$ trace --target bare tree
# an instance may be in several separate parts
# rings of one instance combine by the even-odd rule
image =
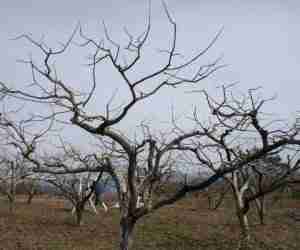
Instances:
[[[228,183],[221,182],[223,183],[216,183],[216,184],[209,187],[207,189],[203,190],[202,194],[207,198],[208,204],[209,209],[216,210],[221,206],[225,199],[230,189],[230,185],[226,184]]]
[[[1,192],[7,196],[9,203],[9,209],[12,214],[15,210],[16,190],[17,185],[22,182],[24,178],[26,178],[29,174],[27,170],[26,172],[26,167],[23,160],[19,158],[11,159],[7,157],[2,157],[2,158],[0,166],[0,188]]]
[[[17,191],[19,187],[21,189],[23,190],[21,191],[27,195],[27,199],[26,203],[29,205],[31,204],[33,199],[36,195],[40,194],[41,190],[40,185],[39,178],[34,176],[27,176],[17,187]]]
[[[73,146],[64,142],[61,139],[61,152],[54,155],[39,155],[38,158],[33,161],[36,167],[33,171],[47,175],[43,179],[56,187],[61,195],[69,201],[70,201],[73,206],[72,214],[76,212],[76,222],[79,227],[83,221],[83,214],[85,206],[89,202],[96,214],[97,211],[91,197],[98,198],[94,197],[95,191],[95,186],[91,182],[98,183],[103,180],[105,168],[95,160],[95,156],[92,154],[85,154],[81,152]],[[80,173],[87,172],[83,175]]]
[[[244,102],[233,99],[233,103],[227,103],[227,89],[224,89],[224,100],[220,102],[215,102],[204,92],[216,122],[209,127],[203,126],[195,114],[195,120],[200,129],[186,132],[175,128],[174,133],[163,139],[157,138],[148,130],[141,141],[125,137],[125,132],[116,129],[132,109],[144,100],[148,100],[163,88],[197,84],[223,66],[219,64],[219,59],[199,66],[196,71],[187,76],[184,72],[192,72],[195,64],[199,63],[199,59],[210,49],[218,38],[221,32],[215,36],[208,46],[188,60],[180,62],[177,46],[177,25],[164,4],[164,9],[172,30],[172,41],[169,49],[160,51],[166,54],[166,59],[158,69],[143,76],[133,76],[138,64],[142,62],[144,46],[149,37],[151,26],[150,10],[145,31],[141,35],[135,36],[125,29],[128,38],[128,42],[123,50],[122,44],[116,42],[112,39],[105,24],[104,31],[105,39],[99,41],[87,35],[79,24],[65,44],[57,49],[53,48],[27,34],[21,35],[16,39],[25,39],[41,52],[41,61],[37,63],[31,59],[22,61],[29,65],[32,75],[32,92],[27,89],[15,89],[1,82],[1,93],[5,96],[11,96],[36,103],[48,104],[54,107],[52,113],[43,119],[51,118],[55,119],[62,118],[66,123],[66,115],[71,116],[70,122],[89,133],[109,141],[114,153],[120,153],[123,161],[118,161],[111,153],[105,156],[93,155],[98,164],[92,167],[83,166],[74,169],[61,164],[56,165],[43,163],[34,155],[34,151],[24,139],[19,142],[27,147],[19,146],[24,156],[35,165],[35,171],[55,174],[78,173],[89,171],[99,172],[103,171],[109,173],[115,182],[118,192],[118,198],[120,206],[120,249],[125,250],[130,249],[132,245],[132,234],[137,221],[145,215],[182,198],[189,192],[202,190],[218,180],[269,153],[288,144],[300,144],[296,138],[299,130],[292,129],[288,131],[269,131],[260,124],[259,111],[264,102],[256,102],[252,97],[252,92],[249,93],[250,106],[244,106]],[[180,189],[169,197],[160,199],[154,203],[153,196],[154,190],[161,181],[165,169],[172,165],[172,158],[175,151],[188,151],[193,153],[201,164],[214,170],[214,174],[207,179],[195,184],[184,183]],[[64,54],[72,45],[77,35],[81,38],[80,46],[93,52],[88,63],[91,70],[91,87],[87,94],[74,89],[72,84],[60,78],[54,63],[56,58]],[[99,86],[98,71],[98,66],[104,63],[111,66],[123,81],[128,91],[128,98],[117,109],[112,107],[113,100],[108,101],[104,108],[104,112],[99,111],[95,114],[87,109],[92,98],[101,98],[96,90]],[[257,135],[262,143],[256,152],[248,154],[244,159],[238,156],[234,147],[226,140],[235,133],[241,134],[248,131],[251,127]],[[211,149],[216,150],[219,161],[210,160]],[[144,203],[142,207],[138,206],[138,198],[141,194],[144,198]],[[120,167],[125,174],[118,174]]]
[[[236,210],[241,228],[241,242],[249,242],[250,237],[247,213],[251,201],[256,200],[265,194],[273,191],[282,185],[296,172],[298,165],[288,168],[284,165],[280,165],[282,175],[275,175],[277,170],[275,165],[271,165],[271,170],[268,175],[272,174],[273,179],[277,179],[267,187],[255,190],[249,186],[250,178],[254,176],[249,174],[249,165],[256,174],[258,169],[257,164],[261,163],[266,157],[271,156],[279,152],[290,148],[299,146],[299,131],[297,123],[287,128],[282,128],[273,120],[267,120],[262,111],[263,106],[269,100],[265,99],[261,99],[257,93],[258,89],[250,89],[247,94],[238,96],[232,91],[233,86],[222,86],[222,95],[220,99],[214,98],[209,95],[207,91],[199,91],[205,96],[211,115],[206,124],[200,120],[196,109],[195,109],[193,118],[203,136],[199,138],[194,138],[186,144],[179,145],[178,149],[193,153],[197,159],[198,163],[216,173],[212,177],[221,174],[231,185],[236,206]]]
[[[127,189],[124,193],[120,188],[120,179],[114,173],[113,163],[107,158],[99,165],[108,169],[118,186],[121,215],[120,227],[121,231],[121,238],[120,249],[129,249],[132,241],[132,232],[137,220],[147,213],[164,205],[171,204],[173,200],[165,201],[152,206],[151,197],[154,184],[159,181],[162,164],[168,157],[164,158],[174,145],[185,139],[198,135],[197,131],[178,136],[159,147],[154,139],[150,137],[139,143],[126,137],[115,128],[128,114],[135,106],[145,100],[149,99],[164,87],[175,87],[185,84],[195,84],[201,81],[223,66],[218,63],[219,59],[200,65],[189,77],[184,74],[190,66],[199,63],[199,59],[211,48],[221,33],[220,31],[205,48],[191,58],[182,62],[178,58],[179,53],[177,49],[177,25],[164,4],[164,9],[172,30],[172,41],[169,49],[160,51],[166,54],[166,61],[156,70],[141,77],[132,77],[134,71],[138,64],[142,62],[144,46],[149,37],[151,26],[150,9],[146,27],[141,35],[135,36],[125,29],[128,41],[124,49],[122,44],[117,43],[112,39],[106,26],[104,25],[105,39],[99,41],[90,37],[85,33],[80,25],[76,28],[66,43],[57,49],[51,48],[43,42],[36,40],[27,34],[21,35],[16,39],[25,39],[41,52],[42,58],[41,63],[36,63],[31,59],[22,61],[30,66],[33,81],[31,86],[35,91],[28,91],[20,89],[14,89],[1,82],[1,92],[6,95],[37,103],[44,103],[55,106],[54,112],[47,117],[54,118],[67,113],[71,115],[71,123],[92,134],[109,139],[123,150],[126,160],[126,185]],[[64,54],[71,46],[73,41],[78,33],[81,40],[80,46],[86,49],[94,51],[90,57],[91,76],[92,80],[90,90],[87,95],[73,89],[72,84],[59,78],[54,62],[57,57]],[[100,98],[95,91],[99,81],[97,67],[103,63],[108,63],[120,76],[128,90],[129,98],[117,109],[112,108],[112,100],[106,104],[104,113],[93,114],[86,109],[92,97]],[[140,184],[138,179],[138,156],[147,149],[147,175]],[[143,208],[137,208],[137,201],[140,192],[147,192],[149,197]],[[29,150],[23,154],[36,165],[37,171],[42,171],[42,166]],[[174,200],[175,201],[184,195],[180,193]],[[65,172],[73,172],[73,170],[61,169]],[[75,171],[79,172],[83,169],[79,168]],[[94,169],[102,170],[98,166]],[[183,193],[189,190],[184,189]]]
[[[260,222],[263,226],[264,222],[264,217],[266,208],[265,199],[265,195],[264,191],[268,189],[276,183],[285,179],[289,177],[291,173],[287,173],[289,169],[287,165],[282,162],[281,157],[277,154],[273,154],[271,155],[267,155],[258,160],[253,162],[243,169],[239,170],[236,177],[240,186],[246,185],[247,187],[243,199],[245,200],[255,196],[259,193],[261,194],[253,200],[257,211]],[[293,172],[297,170],[294,168]],[[280,188],[279,185],[276,189]]]
[[[69,174],[65,175],[50,175],[45,181],[52,184],[53,185],[58,189],[59,194],[69,201],[70,201],[73,206],[72,215],[74,210],[76,216],[76,222],[77,226],[81,226],[83,222],[83,214],[85,207],[87,203],[90,199],[92,195],[94,190],[90,189],[85,191],[80,189],[79,185],[82,185],[82,183],[80,183],[81,179],[76,175]],[[96,181],[99,181],[101,177],[103,172],[100,172],[99,176],[98,176]],[[86,185],[83,185],[83,187],[86,188]]]
[[[250,207],[250,203],[254,201],[256,206],[261,224],[264,224],[265,204],[265,196],[278,190],[284,188],[288,187],[299,186],[300,182],[300,179],[298,175],[298,172],[300,168],[300,161],[297,151],[293,158],[288,155],[287,159],[284,161],[277,157],[277,158],[268,157],[261,160],[260,163],[256,163],[255,166],[251,164],[250,166],[250,170],[253,170],[254,174],[249,174],[249,169],[245,176],[243,172],[243,179],[247,178],[247,182],[249,183],[248,194],[244,197],[245,203],[244,213],[248,212]],[[267,164],[261,165],[263,161]]]
[[[299,168],[299,161],[292,165],[282,162],[274,162],[271,164],[268,162],[268,165],[262,163],[272,159],[268,154],[264,157],[261,157],[260,159],[249,164],[241,169],[234,171],[231,176],[226,176],[225,179],[231,184],[232,192],[235,201],[236,213],[238,217],[240,226],[241,227],[242,237],[241,243],[247,245],[250,239],[250,231],[248,214],[251,208],[250,203],[254,202],[259,218],[261,224],[264,224],[264,216],[267,210],[265,208],[265,199],[266,195],[270,194],[285,186],[300,183],[300,179],[294,179],[295,174]]]
[[[34,128],[35,120],[34,115],[26,119],[19,119],[15,118],[20,114],[20,110],[6,111],[4,107],[0,117],[0,126],[1,148],[2,153],[0,157],[0,178],[2,191],[7,195],[10,203],[10,210],[13,211],[14,209],[16,190],[17,185],[33,174],[32,169],[33,165],[28,161],[26,159],[26,154],[30,154],[35,150],[35,146],[39,141],[50,129],[51,125],[44,129],[40,129],[36,127],[36,131],[33,133],[29,132]]]

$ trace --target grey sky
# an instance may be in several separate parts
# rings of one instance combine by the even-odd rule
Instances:
[[[205,47],[218,30],[224,26],[223,34],[209,53],[203,62],[214,59],[224,53],[223,63],[231,65],[218,72],[208,80],[201,83],[198,88],[210,88],[225,83],[240,82],[240,88],[245,89],[250,87],[263,86],[265,95],[278,94],[278,99],[269,109],[284,116],[299,110],[299,93],[300,37],[299,33],[300,15],[300,1],[290,1],[269,0],[261,1],[240,1],[168,0],[168,6],[178,25],[178,49],[188,57]],[[30,72],[21,65],[16,63],[17,59],[26,58],[32,48],[24,41],[12,41],[8,39],[17,35],[30,32],[37,38],[44,34],[46,40],[53,44],[59,41],[65,41],[79,20],[93,36],[103,37],[103,32],[100,23],[104,19],[113,37],[117,40],[122,40],[124,36],[121,32],[125,24],[132,32],[141,32],[146,20],[147,1],[137,0],[116,0],[64,1],[60,0],[42,1],[27,1],[11,0],[0,2],[0,39],[1,43],[0,52],[1,80],[12,82],[17,86],[30,78]],[[184,94],[179,90],[163,90],[161,94],[148,101],[133,112],[125,122],[129,130],[137,125],[136,121],[143,119],[165,121],[170,120],[170,107],[173,105],[179,114],[187,114],[192,106],[198,102],[199,96]],[[171,30],[159,1],[152,0],[152,19],[153,23],[150,46],[154,52],[156,48],[167,48]],[[74,53],[63,60],[61,72],[66,79],[80,85],[88,83],[88,76],[84,68],[80,71],[80,65],[85,63],[83,55]],[[104,68],[104,75],[100,77],[104,95],[108,98],[120,83],[109,69]],[[152,57],[144,67],[140,68],[141,72],[154,68],[160,56]],[[122,87],[117,91],[121,95]]]

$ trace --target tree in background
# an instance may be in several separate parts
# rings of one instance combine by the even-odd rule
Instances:
[[[15,157],[14,158],[6,157],[2,156],[1,162],[0,165],[0,192],[7,196],[9,203],[9,209],[12,214],[15,210],[16,191],[17,185],[23,181],[29,174],[26,170],[25,164],[23,160],[19,158]]]
[[[34,116],[27,117],[26,119],[16,118],[20,115],[20,110],[6,111],[4,107],[2,112],[0,115],[0,129],[1,145],[0,166],[0,181],[1,191],[7,195],[10,205],[10,211],[14,212],[17,185],[32,177],[33,174],[32,169],[33,165],[26,159],[26,155],[31,153],[35,150],[35,146],[44,135],[50,130],[51,124],[45,129],[40,129],[36,127],[34,133],[29,132],[34,129],[36,121]]]
[[[138,75],[138,66],[142,61],[145,44],[148,40],[151,28],[150,10],[146,29],[141,35],[135,36],[125,29],[128,40],[125,45],[114,41],[104,24],[104,39],[95,39],[87,35],[79,25],[66,43],[57,49],[52,48],[28,35],[21,35],[18,39],[27,39],[41,54],[40,61],[36,62],[31,59],[23,61],[30,67],[32,75],[32,89],[13,88],[1,82],[1,92],[4,96],[10,96],[31,102],[51,105],[53,113],[43,116],[44,120],[50,119],[54,120],[61,119],[74,125],[90,134],[107,141],[109,151],[92,154],[97,163],[93,167],[87,166],[70,168],[63,164],[45,164],[26,141],[22,139],[18,144],[23,156],[35,166],[35,171],[56,174],[71,174],[85,172],[105,172],[111,175],[117,189],[120,211],[120,250],[132,249],[133,231],[138,220],[160,208],[180,200],[188,193],[205,189],[219,180],[233,174],[232,184],[236,182],[235,173],[249,164],[287,145],[299,144],[298,129],[294,128],[286,130],[270,130],[261,124],[260,109],[266,100],[258,101],[254,99],[252,90],[241,100],[230,94],[233,99],[228,100],[228,88],[223,88],[223,100],[216,101],[203,91],[214,120],[206,126],[198,119],[197,112],[194,113],[194,120],[197,128],[186,131],[176,126],[169,135],[158,136],[148,127],[141,138],[129,138],[122,123],[133,109],[145,100],[149,100],[163,88],[197,84],[223,66],[219,64],[219,59],[197,66],[200,58],[207,53],[219,36],[220,31],[209,45],[191,58],[183,62],[177,48],[177,25],[164,4],[164,9],[172,29],[171,47],[160,51],[166,54],[166,59],[157,69],[142,76]],[[190,152],[198,162],[197,167],[206,167],[214,172],[211,176],[197,183],[186,182],[172,194],[157,200],[153,198],[154,191],[161,182],[166,169],[170,169],[179,152]],[[88,93],[79,90],[60,75],[54,61],[66,53],[72,46],[77,34],[80,39],[79,46],[90,52],[88,65],[91,73],[91,84]],[[128,92],[121,103],[116,104],[113,97],[96,111],[88,110],[92,99],[103,100],[100,84],[106,79],[99,74],[98,68],[102,63],[111,66],[123,82]],[[257,142],[251,141],[251,150],[256,143],[258,151],[247,153],[244,134],[248,137],[254,132]],[[245,214],[238,213],[239,218],[243,227],[242,238],[248,240],[248,226]],[[240,193],[245,192],[243,187],[236,195],[237,204],[242,208],[245,204]],[[144,205],[138,206],[138,200],[141,195],[144,199]],[[241,150],[246,157],[241,157]],[[114,155],[120,155],[119,159]]]
[[[289,127],[281,127],[275,122],[279,119],[267,119],[263,112],[263,108],[265,103],[270,100],[259,98],[258,89],[251,89],[245,94],[241,94],[237,95],[233,90],[233,85],[222,86],[221,97],[217,98],[209,95],[207,91],[200,91],[206,99],[211,114],[207,123],[200,120],[196,109],[195,108],[193,120],[198,127],[202,137],[194,138],[186,144],[179,144],[178,148],[187,152],[191,152],[195,155],[197,162],[214,173],[212,176],[221,175],[231,186],[236,208],[237,215],[241,229],[241,242],[247,245],[250,239],[250,232],[247,214],[250,207],[249,203],[256,200],[257,201],[265,195],[288,183],[297,183],[297,180],[291,180],[299,168],[299,161],[283,163],[262,164],[268,161],[275,160],[275,157],[279,152],[283,154],[299,152],[299,129],[297,125],[297,121]],[[262,186],[262,175],[273,180],[267,184]]]
[[[29,205],[31,204],[34,197],[42,192],[40,185],[39,178],[36,176],[28,177],[22,181],[18,186],[17,184],[17,193],[22,193],[27,195],[27,199],[26,203]]]

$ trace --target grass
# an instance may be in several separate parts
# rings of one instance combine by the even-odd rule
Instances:
[[[9,214],[6,200],[0,200],[0,249],[6,250],[19,249],[35,250],[39,249],[48,250],[88,250],[101,249],[106,250],[117,249],[119,230],[118,226],[119,220],[118,210],[110,210],[107,214],[102,211],[97,216],[87,211],[84,215],[84,225],[80,227],[75,226],[74,220],[64,202],[65,201],[40,197],[30,205],[25,204],[24,199],[18,199],[15,215]],[[202,198],[189,197],[174,205],[166,207],[153,214],[147,216],[138,222],[134,232],[134,250],[197,250],[201,249],[208,250],[231,250],[236,248],[239,235],[239,229],[230,200],[216,211],[208,210],[206,200]],[[300,249],[300,225],[286,215],[290,209],[300,208],[299,200],[288,199],[277,203],[270,210],[266,219],[267,225],[263,226],[259,225],[255,215],[251,215],[252,249],[267,249],[271,250]]]

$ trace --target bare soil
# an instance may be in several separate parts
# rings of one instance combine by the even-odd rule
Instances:
[[[75,226],[75,218],[71,216],[70,210],[64,200],[44,196],[34,199],[32,205],[27,205],[24,197],[18,197],[15,214],[11,214],[8,210],[8,205],[4,197],[0,197],[0,249],[7,250],[19,249],[36,250],[90,250],[98,249],[109,250],[118,248],[118,225],[119,213],[117,209],[113,209],[106,213],[100,209],[99,214],[95,215],[88,209],[84,215],[84,224],[80,227]],[[229,199],[217,210],[208,209],[207,200],[203,198],[189,197],[174,205],[166,207],[144,218],[138,223],[134,236],[134,250],[182,250],[186,249],[190,250],[203,249],[207,250],[236,249],[239,236],[239,229],[232,205]],[[259,225],[255,213],[250,215],[251,220],[252,244],[251,249],[296,249],[300,249],[300,222],[290,217],[291,211],[300,211],[300,200],[292,199],[284,199],[268,209],[268,214],[266,218],[266,225]]]

